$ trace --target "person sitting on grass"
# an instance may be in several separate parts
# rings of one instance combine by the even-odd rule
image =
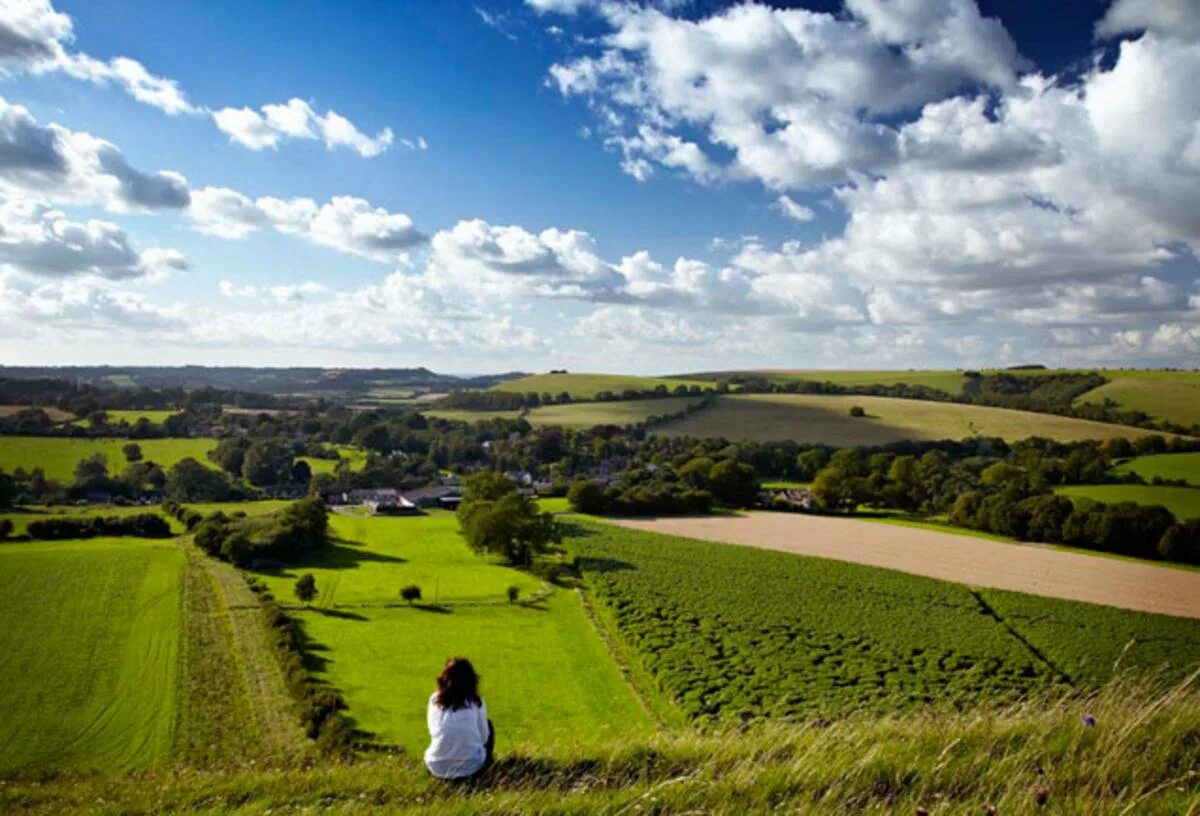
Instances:
[[[479,678],[469,660],[460,656],[449,659],[437,680],[437,691],[428,699],[427,722],[431,743],[424,755],[426,766],[434,776],[443,779],[465,779],[478,775],[492,764],[495,736],[493,726],[487,715],[487,709],[478,692]]]

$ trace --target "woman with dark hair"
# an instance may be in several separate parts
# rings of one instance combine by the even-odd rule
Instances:
[[[437,680],[437,690],[428,701],[427,720],[431,743],[424,756],[427,767],[434,776],[444,779],[461,779],[471,777],[485,770],[492,763],[494,744],[494,731],[485,706],[478,692],[479,678],[469,660],[459,657],[450,658]]]

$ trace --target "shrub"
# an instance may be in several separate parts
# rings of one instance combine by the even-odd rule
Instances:
[[[520,590],[518,586],[512,585],[507,588],[507,598],[510,603],[514,603],[519,599]]]
[[[315,578],[311,573],[305,573],[297,579],[294,588],[294,594],[300,601],[308,605],[318,594]]]
[[[853,405],[849,410],[849,416],[857,418],[861,418],[866,416],[866,412],[864,408],[857,405]]]
[[[30,522],[27,527],[29,538],[47,540],[81,539],[105,536],[128,536],[150,538],[165,538],[171,535],[169,524],[159,515],[154,512],[125,516],[64,517],[41,519]]]
[[[400,591],[400,597],[410,605],[422,598],[422,592],[419,586],[414,584],[403,587]]]

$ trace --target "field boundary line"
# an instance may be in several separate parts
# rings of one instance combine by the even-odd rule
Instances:
[[[591,627],[600,639],[622,678],[630,688],[639,705],[659,730],[664,730],[685,725],[687,721],[686,715],[654,684],[653,678],[621,639],[615,625],[592,602],[584,588],[576,588],[576,595]]]
[[[982,591],[968,587],[968,592],[972,595],[979,605],[982,613],[990,617],[999,624],[1032,655],[1051,670],[1062,680],[1068,684],[1074,685],[1074,680],[1069,673],[1063,670],[1040,649],[1002,617],[986,600],[983,596]]]

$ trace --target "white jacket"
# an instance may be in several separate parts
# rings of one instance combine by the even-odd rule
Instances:
[[[436,692],[429,699],[427,711],[427,722],[431,743],[424,755],[425,764],[434,776],[445,779],[466,777],[478,772],[485,762],[486,750],[485,746],[489,733],[487,712],[484,703],[477,706],[472,705],[456,710],[445,710],[438,705]]]

